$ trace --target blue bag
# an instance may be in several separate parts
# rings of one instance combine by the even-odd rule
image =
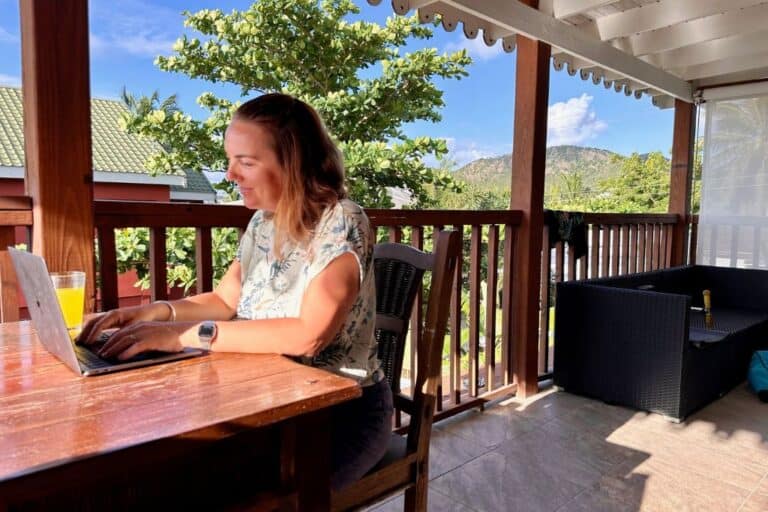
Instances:
[[[756,351],[751,360],[748,375],[748,380],[751,387],[758,395],[761,401],[768,402],[768,351]]]

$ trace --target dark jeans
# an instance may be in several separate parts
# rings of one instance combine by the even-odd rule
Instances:
[[[387,379],[364,387],[362,397],[343,404],[335,409],[332,414],[332,465],[331,484],[334,490],[338,490],[362,477],[381,460],[387,449],[392,430],[393,402],[391,390]]]

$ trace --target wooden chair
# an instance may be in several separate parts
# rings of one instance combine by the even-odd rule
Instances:
[[[429,449],[431,430],[441,372],[443,342],[448,318],[453,279],[460,250],[459,232],[453,231],[440,231],[436,237],[433,254],[427,254],[402,244],[378,244],[374,253],[374,268],[377,290],[376,336],[380,343],[379,351],[385,371],[395,393],[395,404],[411,416],[405,437],[393,433],[388,451],[380,463],[360,480],[332,495],[332,510],[347,510],[361,507],[380,500],[398,491],[405,490],[405,510],[427,510],[427,498]],[[401,395],[399,384],[405,337],[412,306],[425,270],[432,271],[427,309],[417,348],[417,373],[412,398]]]

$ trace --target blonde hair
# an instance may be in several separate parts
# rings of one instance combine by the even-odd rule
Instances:
[[[341,154],[331,139],[318,113],[309,105],[288,95],[272,92],[253,99],[241,105],[233,115],[233,120],[257,123],[271,134],[272,146],[285,173],[281,195],[273,216],[276,235],[274,250],[276,255],[280,255],[284,243],[289,240],[299,244],[306,242],[317,225],[324,211],[330,206],[347,197],[347,192],[344,183],[344,169]]]

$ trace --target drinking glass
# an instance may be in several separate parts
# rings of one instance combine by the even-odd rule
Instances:
[[[84,308],[85,286],[85,272],[79,271],[67,271],[65,272],[51,273],[50,275],[67,328],[72,339],[77,336],[82,328]]]

